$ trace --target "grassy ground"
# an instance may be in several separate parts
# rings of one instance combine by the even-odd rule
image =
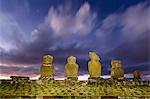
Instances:
[[[36,81],[33,81],[29,83],[20,84],[22,83],[14,84],[0,84],[0,95],[1,97],[6,96],[150,96],[150,88],[149,86],[139,85],[121,85],[101,84],[103,85],[97,84],[88,84],[85,82],[80,82],[71,84],[67,84],[63,82],[56,81],[53,83],[40,83]]]

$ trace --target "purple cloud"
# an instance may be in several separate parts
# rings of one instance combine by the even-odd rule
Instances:
[[[137,5],[130,7],[123,12],[117,12],[109,15],[103,20],[98,20],[97,14],[91,10],[91,6],[86,2],[74,13],[70,13],[72,9],[67,9],[66,11],[67,6],[50,7],[48,14],[43,22],[38,25],[31,33],[27,33],[23,31],[23,30],[17,22],[11,15],[4,13],[0,13],[0,18],[3,20],[0,20],[0,62],[1,66],[6,65],[12,67],[18,67],[22,68],[27,65],[29,66],[38,66],[39,67],[42,62],[42,56],[46,54],[52,54],[54,57],[54,62],[56,65],[57,72],[60,72],[60,74],[65,75],[61,72],[64,72],[64,66],[66,62],[66,58],[70,55],[76,56],[79,64],[81,68],[80,70],[80,74],[86,73],[87,71],[88,51],[95,51],[102,56],[103,65],[108,60],[115,59],[119,59],[123,60],[124,66],[137,64],[142,63],[147,63],[148,59],[148,41],[150,29],[148,20],[149,18],[148,14],[148,10],[150,10],[150,6],[146,3],[141,3]],[[106,66],[104,70],[106,72],[108,67]],[[23,70],[22,72],[27,72]]]

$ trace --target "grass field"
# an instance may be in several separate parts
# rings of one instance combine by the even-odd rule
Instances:
[[[94,96],[131,96],[143,96],[145,97],[150,96],[150,86],[140,85],[131,85],[125,84],[127,85],[109,84],[105,83],[101,84],[95,83],[91,84],[87,84],[89,83],[83,81],[79,81],[75,83],[66,83],[63,81],[54,81],[53,83],[36,81],[29,81],[31,82],[12,84],[6,83],[0,84],[0,95],[1,97],[12,96]]]

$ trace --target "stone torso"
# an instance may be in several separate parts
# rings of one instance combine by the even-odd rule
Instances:
[[[77,79],[78,73],[78,64],[76,62],[76,58],[74,56],[70,56],[69,58],[68,56],[68,62],[65,67],[66,72],[66,76],[67,78],[76,77]]]
[[[53,58],[52,56],[48,55],[47,55],[43,57],[43,63],[40,70],[41,77],[53,77],[54,75],[54,65],[52,64]]]
[[[69,77],[77,77],[78,75],[78,65],[76,64],[68,64],[70,63],[66,64],[66,76]]]
[[[47,64],[49,65],[42,65],[41,68],[41,77],[53,77],[54,71],[54,66],[51,64]]]
[[[89,61],[88,64],[88,66],[90,77],[100,77],[101,75],[101,64],[99,62],[95,61]]]
[[[124,77],[124,73],[123,69],[121,65],[121,61],[117,60],[113,60],[111,64],[112,64],[111,74],[111,78],[115,78],[115,79],[119,78]]]
[[[88,69],[90,77],[91,78],[97,78],[101,76],[101,68],[102,66],[100,62],[99,61],[100,59],[98,55],[95,54],[97,53],[91,52],[90,51],[89,55],[91,59],[88,63]]]

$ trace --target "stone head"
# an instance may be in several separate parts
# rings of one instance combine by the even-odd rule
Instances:
[[[73,63],[71,64],[76,63],[76,57],[72,56],[71,56],[70,57],[69,56],[67,60],[68,62],[69,63]]]
[[[121,61],[119,60],[113,60],[112,59],[111,64],[113,68],[120,67],[121,67]]]
[[[46,64],[54,62],[53,61],[53,56],[49,55],[45,55],[44,57],[43,55],[43,63],[47,63]]]
[[[90,56],[91,60],[98,61],[100,60],[99,56],[94,52],[89,52],[89,58]]]

